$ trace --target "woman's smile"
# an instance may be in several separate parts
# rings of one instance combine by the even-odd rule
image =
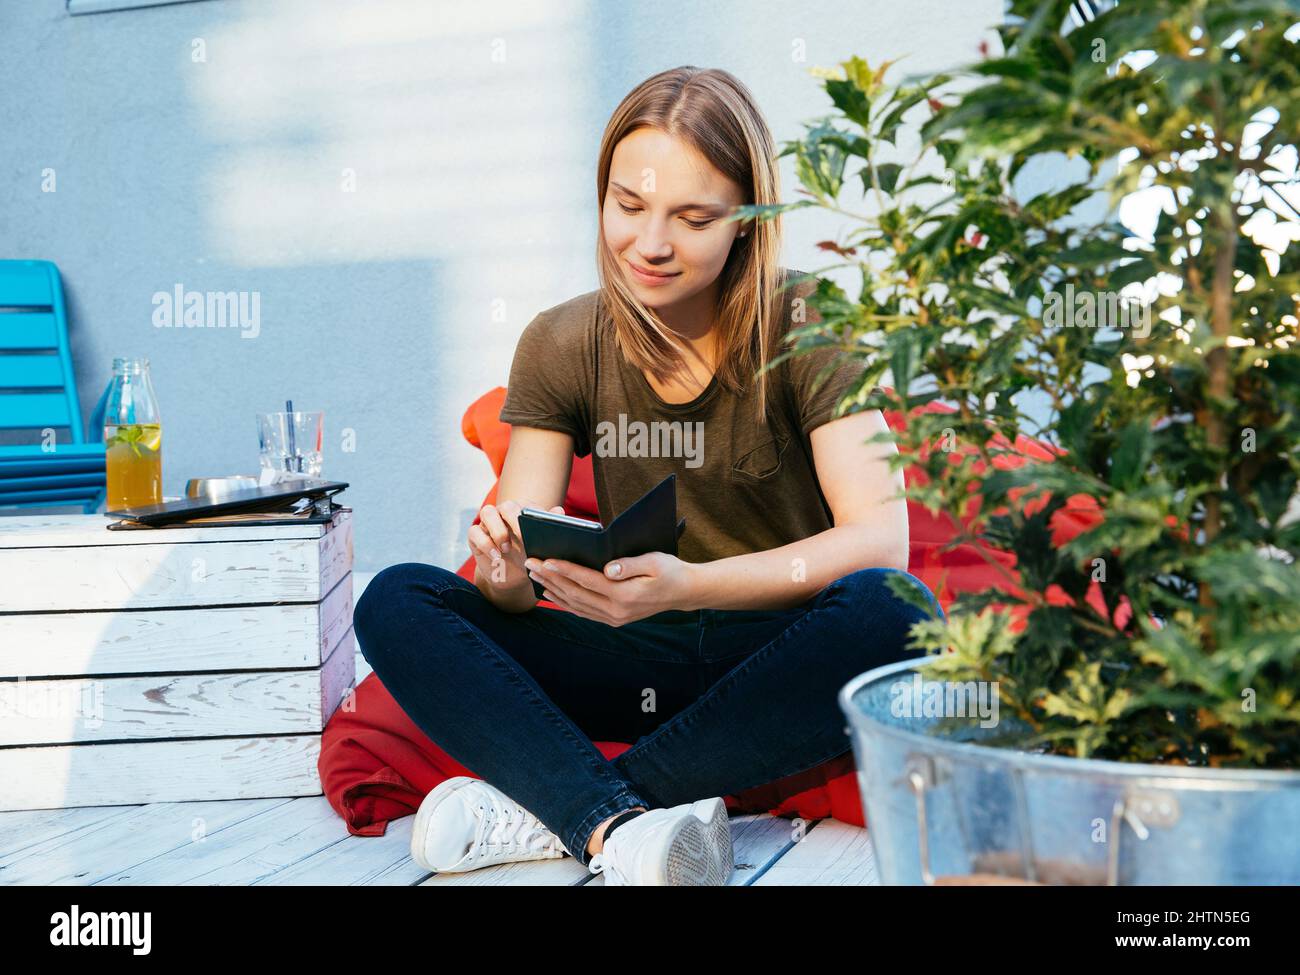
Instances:
[[[649,269],[630,260],[626,260],[626,264],[633,273],[634,278],[644,284],[653,287],[665,284],[679,276],[681,272],[662,272]]]

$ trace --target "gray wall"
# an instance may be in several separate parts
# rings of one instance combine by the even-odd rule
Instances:
[[[295,405],[326,412],[325,476],[352,482],[343,499],[356,509],[356,567],[363,572],[408,559],[456,566],[465,558],[464,530],[492,479],[486,460],[460,436],[460,415],[477,395],[506,381],[514,341],[535,312],[595,286],[593,172],[600,135],[611,111],[630,88],[656,71],[683,63],[727,68],[753,89],[778,141],[799,135],[801,121],[828,112],[829,104],[807,69],[860,55],[874,62],[906,55],[902,70],[918,73],[972,59],[983,28],[1000,16],[1001,0],[844,0],[837,2],[442,4],[397,0],[371,2],[218,0],[80,17],[67,16],[63,0],[0,0],[0,258],[48,258],[63,270],[84,415],[107,380],[113,356],[148,355],[163,412],[165,493],[177,496],[189,476],[256,471],[255,412]],[[260,335],[247,340],[236,329],[156,329],[151,296],[179,284],[188,290],[260,292]],[[835,224],[800,214],[787,221],[787,265],[817,267],[812,243],[834,232]],[[55,170],[56,192],[41,192],[46,169]],[[355,431],[355,451],[343,451],[343,430]],[[798,186],[785,159],[786,197]],[[355,172],[355,191],[344,191],[344,170]],[[806,61],[791,56],[802,40]]]

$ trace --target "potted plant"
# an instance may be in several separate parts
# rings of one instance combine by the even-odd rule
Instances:
[[[833,211],[848,221],[807,300],[809,314],[787,356],[829,346],[865,361],[864,375],[839,408],[898,410],[908,421],[895,434],[913,498],[952,520],[958,538],[994,565],[1000,584],[956,597],[946,617],[917,625],[913,644],[931,656],[857,678],[840,696],[853,728],[866,809],[886,883],[988,875],[1046,882],[1174,883],[1300,882],[1300,526],[1294,503],[1300,478],[1300,198],[1295,140],[1300,124],[1300,5],[1282,0],[1125,0],[1090,22],[1072,24],[1069,0],[1012,0],[997,52],[956,73],[895,84],[857,57],[820,76],[837,111],[783,148],[795,158],[803,199],[747,212],[764,220],[807,206]],[[901,124],[923,116],[921,151],[905,155],[893,145]],[[1159,205],[1146,227],[1117,217],[1142,198]],[[987,688],[995,716],[955,714]],[[861,281],[855,298],[825,275],[835,270]]]

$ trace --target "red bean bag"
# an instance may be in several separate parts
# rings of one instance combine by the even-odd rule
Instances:
[[[354,835],[383,835],[390,820],[414,813],[425,795],[448,777],[474,774],[450,758],[410,720],[372,672],[334,714],[324,730],[318,769],[325,795]],[[832,817],[853,825],[865,826],[851,755],[845,755],[793,776],[725,798],[730,809],[737,812],[762,812],[813,819]],[[956,534],[950,518],[931,515],[923,506],[909,501],[910,546],[909,570],[933,590],[946,611],[956,593],[983,590],[1000,582],[1000,573],[968,543],[943,551]],[[501,475],[511,428],[497,419],[506,393],[500,386],[481,396],[465,413],[461,428],[467,440],[484,451],[497,478]],[[567,513],[598,519],[591,456],[575,459],[564,506]],[[1047,447],[1031,441],[1015,445],[1025,456],[1051,457]],[[629,747],[627,743],[595,742],[603,754],[610,759]],[[1002,553],[991,554],[1014,575],[1014,560]],[[464,578],[473,579],[472,557],[458,571]],[[900,415],[885,414],[891,428],[898,429]],[[482,503],[495,502],[496,482]],[[933,403],[923,408],[927,413],[946,409]],[[1062,538],[1078,533],[1062,528]],[[906,475],[909,485],[915,475],[909,470]],[[1075,528],[1087,525],[1086,516]]]

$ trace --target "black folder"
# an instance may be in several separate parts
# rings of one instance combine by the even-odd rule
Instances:
[[[519,517],[519,527],[527,557],[542,559],[553,558],[572,562],[600,571],[611,560],[660,551],[676,556],[678,540],[685,528],[685,520],[676,520],[675,474],[670,474],[605,526],[596,522],[556,515],[541,509],[524,508]],[[543,597],[543,586],[534,580],[533,587],[538,599]]]
[[[337,494],[349,486],[347,482],[336,482],[317,479],[297,479],[280,483],[231,492],[218,500],[192,498],[104,512],[106,516],[125,519],[108,528],[148,526],[161,527],[176,525],[200,518],[270,512],[297,513]]]

